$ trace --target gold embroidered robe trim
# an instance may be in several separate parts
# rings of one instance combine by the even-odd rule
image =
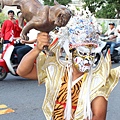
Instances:
[[[61,62],[58,58],[59,58],[59,53],[60,49],[59,45],[52,50],[56,53],[55,56],[51,57],[47,57],[44,55],[40,53],[40,54],[38,57],[37,62],[38,80],[40,84],[44,82],[45,82],[46,89],[46,93],[43,105],[43,111],[45,115],[47,120],[51,120],[53,109],[54,111],[54,105],[59,92],[62,81],[61,79],[63,76],[65,72],[66,67],[66,63],[65,62]],[[100,60],[100,62],[96,68],[94,69],[92,78],[91,89],[90,99],[92,103],[92,100],[99,96],[103,96],[107,101],[111,92],[118,82],[120,73],[120,67],[119,67],[112,69],[111,70],[110,55],[106,55],[108,56],[105,58],[102,56]],[[77,106],[78,106],[76,110],[74,120],[83,120],[83,100],[80,100],[78,97],[78,102]],[[82,83],[82,86],[86,85],[86,81],[85,80],[83,85]],[[80,87],[82,88],[80,89],[85,89],[84,87]]]

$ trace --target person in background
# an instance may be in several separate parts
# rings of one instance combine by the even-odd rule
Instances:
[[[14,35],[15,28],[14,30],[15,26],[14,28],[16,21],[15,23],[14,12],[13,10],[9,10],[8,13],[8,19],[3,22],[1,28],[1,36],[0,43],[2,43],[1,50],[1,54],[5,48],[7,43],[11,43],[11,39],[13,39]]]
[[[20,38],[20,40],[19,40],[21,45],[20,46],[16,46],[14,50],[14,54],[17,54],[18,64],[19,64],[24,55],[28,53],[31,49],[33,49],[36,42],[37,34],[37,33],[41,32],[40,31],[33,29],[31,29],[27,35],[28,35],[29,39],[28,41],[26,40],[24,40]]]
[[[116,28],[115,27],[115,23],[109,23],[109,28],[105,33],[104,35],[107,36],[107,41],[105,42],[107,42],[105,47],[105,49],[107,45],[108,46],[110,47],[110,51],[111,57],[113,56],[113,52],[116,44],[116,38],[115,34]]]
[[[15,21],[15,23],[14,30],[15,28],[14,34],[14,38],[17,38],[15,39],[20,38],[20,34],[22,30],[23,29],[19,27],[19,22],[17,18]],[[18,18],[21,13],[21,11],[19,11],[17,12],[17,16]],[[24,20],[24,25],[25,27],[26,23]]]
[[[17,40],[17,44],[14,45],[14,49],[12,55],[11,56],[11,60],[14,60],[14,55],[18,53],[15,52],[20,48],[25,47],[25,44],[21,44],[20,41],[18,45],[18,42],[21,38],[20,39],[20,34],[22,30],[23,29],[19,27],[19,23],[18,19],[15,19],[14,22],[13,26],[14,25],[13,33],[10,39],[9,37],[9,40],[12,40],[10,42],[14,39],[16,42]],[[21,11],[19,11],[17,12],[17,16],[18,18],[21,13]],[[26,51],[29,51],[29,48],[26,47]],[[24,24],[25,25],[26,25],[25,21]],[[25,51],[24,50],[24,52],[25,52]],[[18,54],[18,56],[19,56],[19,55]]]
[[[114,36],[116,28],[115,27],[115,23],[109,23],[109,27],[108,29],[104,34],[104,35],[109,37],[107,38],[112,41],[115,41]]]

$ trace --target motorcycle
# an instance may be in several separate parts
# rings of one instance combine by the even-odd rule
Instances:
[[[5,45],[5,46],[2,53],[0,60],[0,81],[4,80],[6,77],[8,73],[10,73],[15,76],[18,76],[16,72],[16,70],[18,66],[17,59],[17,55],[15,54],[13,54],[13,52],[15,45],[19,44],[19,40],[12,40],[12,42]]]
[[[113,50],[113,55],[111,57],[111,61],[114,61],[115,63],[119,63],[120,59],[120,44],[116,44],[115,47],[114,52]],[[104,41],[106,44],[107,44],[108,37],[100,36],[100,40]],[[103,52],[106,48],[107,51],[110,47],[109,45],[104,45],[106,46],[103,48]]]
[[[120,46],[116,46],[114,51],[113,52],[113,56],[111,56],[111,60],[115,62],[115,63],[119,63],[120,59]]]

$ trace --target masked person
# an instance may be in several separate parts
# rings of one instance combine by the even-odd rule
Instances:
[[[66,27],[62,30],[63,32],[60,37],[50,44],[49,41],[50,37],[48,33],[42,32],[38,34],[37,39],[37,44],[35,48],[34,48],[26,55],[23,58],[17,69],[17,73],[21,76],[27,78],[34,79],[38,79],[39,84],[45,83],[46,89],[46,94],[43,105],[43,110],[47,120],[106,120],[107,104],[108,98],[111,92],[115,86],[118,82],[120,73],[120,67],[115,68],[111,70],[111,62],[109,50],[105,56],[100,52],[102,48],[99,40],[99,36],[97,33],[97,28],[93,23],[91,18],[83,18],[79,15],[74,15],[76,16],[72,17]],[[42,51],[45,45],[49,46],[50,50],[56,54],[53,56],[45,55]],[[64,48],[66,55],[66,59],[64,60],[59,59],[59,55],[61,46]],[[96,54],[100,54],[100,60],[96,63],[97,59]],[[35,59],[37,62],[35,63]]]

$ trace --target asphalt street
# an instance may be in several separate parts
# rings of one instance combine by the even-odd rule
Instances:
[[[13,112],[8,113],[4,114],[0,114],[0,120],[46,120],[42,111],[42,105],[44,98],[45,92],[45,88],[44,84],[43,84],[39,86],[37,81],[29,80],[19,77],[15,77],[9,74],[5,80],[4,81],[0,81],[0,106],[1,106],[5,105],[6,107],[7,108],[2,108],[0,107],[0,110],[5,110],[8,108],[13,110]],[[120,83],[118,83],[118,84],[110,95],[108,103],[107,118],[106,120],[119,120],[120,118],[120,113],[119,115],[120,107]],[[113,64],[113,67],[120,65],[120,64]]]

